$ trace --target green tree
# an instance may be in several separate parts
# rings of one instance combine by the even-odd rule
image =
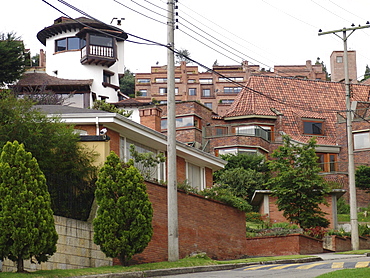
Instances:
[[[24,71],[27,63],[26,59],[26,55],[23,42],[17,37],[15,33],[10,33],[6,34],[0,33],[0,87],[8,83],[12,83],[16,81],[20,78]]]
[[[94,152],[84,149],[79,143],[79,136],[75,134],[72,126],[68,126],[58,118],[50,118],[46,115],[35,108],[30,100],[24,99],[18,99],[11,93],[2,92],[0,99],[0,147],[3,147],[7,141],[17,141],[24,144],[26,150],[32,153],[46,177],[47,183],[52,199],[52,207],[55,214],[78,219],[87,219],[94,196],[95,185],[93,180],[96,178],[97,170],[93,163],[95,156]]]
[[[360,81],[362,81],[366,80],[370,78],[370,69],[368,65],[366,65],[365,73],[364,74],[364,78]]]
[[[361,165],[356,169],[355,176],[355,182],[357,187],[363,190],[366,190],[367,193],[370,193],[370,167],[365,165]]]
[[[315,152],[316,142],[315,138],[310,139],[308,143],[304,145],[294,144],[289,136],[283,136],[284,144],[274,151],[272,157],[276,159],[269,162],[271,170],[276,174],[270,179],[269,184],[273,195],[278,198],[277,203],[279,211],[283,211],[284,217],[294,223],[299,225],[303,228],[307,228],[319,226],[326,227],[329,225],[329,221],[324,218],[325,214],[319,207],[320,204],[325,204],[325,196],[329,191],[328,185],[323,178],[319,175],[320,169],[317,156]]]
[[[222,188],[229,189],[235,196],[240,197],[250,202],[255,190],[264,189],[266,183],[270,175],[269,172],[270,172],[263,155],[236,154],[238,155],[231,154],[223,155],[220,157],[228,162],[224,169],[214,172],[214,182],[218,184]]]
[[[331,77],[330,74],[328,72],[327,68],[323,61],[321,62],[320,63],[320,58],[318,57],[315,64],[318,65],[316,64],[320,64],[322,67],[323,72],[325,73],[326,79],[328,81],[332,80],[331,79]]]
[[[135,77],[133,73],[128,69],[125,69],[124,74],[124,75],[120,80],[120,91],[131,98],[135,98]]]
[[[50,196],[47,189],[45,176],[40,169],[37,161],[30,152],[26,152],[23,145],[15,141],[13,143],[9,142],[4,146],[0,156],[0,258],[8,258],[17,263],[17,272],[24,272],[24,260],[33,258],[34,256],[39,263],[47,261],[49,257],[56,252],[56,244],[58,237],[54,224],[53,212],[51,208]]]
[[[122,265],[128,265],[129,261],[133,255],[143,251],[151,240],[153,232],[152,224],[153,210],[146,191],[146,187],[143,178],[137,168],[133,167],[133,162],[131,159],[127,164],[120,161],[119,157],[112,151],[99,173],[97,183],[97,188],[95,194],[97,203],[99,207],[94,222],[94,242],[100,246],[102,251],[109,257],[113,258],[118,257]]]
[[[182,49],[178,51],[177,51],[175,55],[176,59],[176,63],[179,64],[183,61],[187,62],[185,63],[187,64],[191,62],[190,58],[189,60],[191,54],[190,53],[187,49]]]
[[[114,106],[113,104],[109,103],[108,103],[104,100],[95,100],[93,104],[92,109],[100,110],[110,112],[119,114],[125,117],[130,117],[133,111],[127,111],[123,109],[120,109]]]

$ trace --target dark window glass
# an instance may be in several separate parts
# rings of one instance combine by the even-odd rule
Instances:
[[[76,50],[80,49],[80,39],[76,37],[69,37],[67,43],[68,41],[67,48],[68,46],[68,50]]]
[[[98,36],[96,35],[91,35],[90,38],[90,44],[93,45],[109,47],[113,47],[113,39],[109,37]]]
[[[322,129],[322,123],[318,122],[304,122],[304,133],[307,134],[323,134]]]
[[[57,40],[56,43],[56,52],[63,51],[67,50],[67,40],[65,39],[60,39],[62,40]]]

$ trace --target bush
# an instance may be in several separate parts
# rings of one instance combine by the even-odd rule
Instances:
[[[263,223],[263,220],[261,214],[256,212],[247,212],[246,215],[246,222],[251,222],[261,224],[259,223]]]
[[[322,227],[318,226],[313,228],[308,228],[304,229],[304,235],[305,235],[316,238],[321,239],[327,234],[327,230]]]

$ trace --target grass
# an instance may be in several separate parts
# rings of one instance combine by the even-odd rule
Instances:
[[[277,260],[294,259],[310,257],[313,256],[297,255],[293,255],[291,256],[265,257],[239,259],[241,260],[220,261],[216,261],[209,258],[200,256],[196,257],[191,257],[182,259],[176,262],[164,262],[136,265],[127,267],[119,266],[105,267],[61,270],[62,269],[54,270],[42,270],[24,274],[18,273],[0,272],[0,278],[53,278],[79,276],[97,274],[117,273],[128,272],[143,271],[148,270],[163,269],[185,267],[200,266],[224,264],[250,263]]]
[[[341,254],[356,255],[362,255],[366,253],[370,253],[370,250],[353,250],[351,251],[339,252],[336,254]]]
[[[330,272],[316,277],[319,278],[366,278],[370,277],[370,268],[360,268],[356,269],[346,269]]]
[[[359,212],[358,215],[358,221],[361,222],[370,222],[370,213],[369,213],[366,218],[363,212]],[[348,214],[338,214],[338,222],[350,222],[350,215]]]

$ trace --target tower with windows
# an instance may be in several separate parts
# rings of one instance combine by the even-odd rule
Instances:
[[[124,70],[124,61],[123,56],[124,46],[124,42],[127,38],[127,34],[116,27],[83,17],[75,19],[60,17],[54,21],[53,25],[49,26],[38,32],[37,37],[42,44],[46,46],[46,72],[48,75],[62,79],[75,80],[92,80],[92,84],[90,87],[90,92],[86,92],[83,97],[73,100],[81,103],[80,107],[89,107],[95,99],[104,99],[108,102],[118,102],[123,96],[119,90],[119,79],[123,76]]]

